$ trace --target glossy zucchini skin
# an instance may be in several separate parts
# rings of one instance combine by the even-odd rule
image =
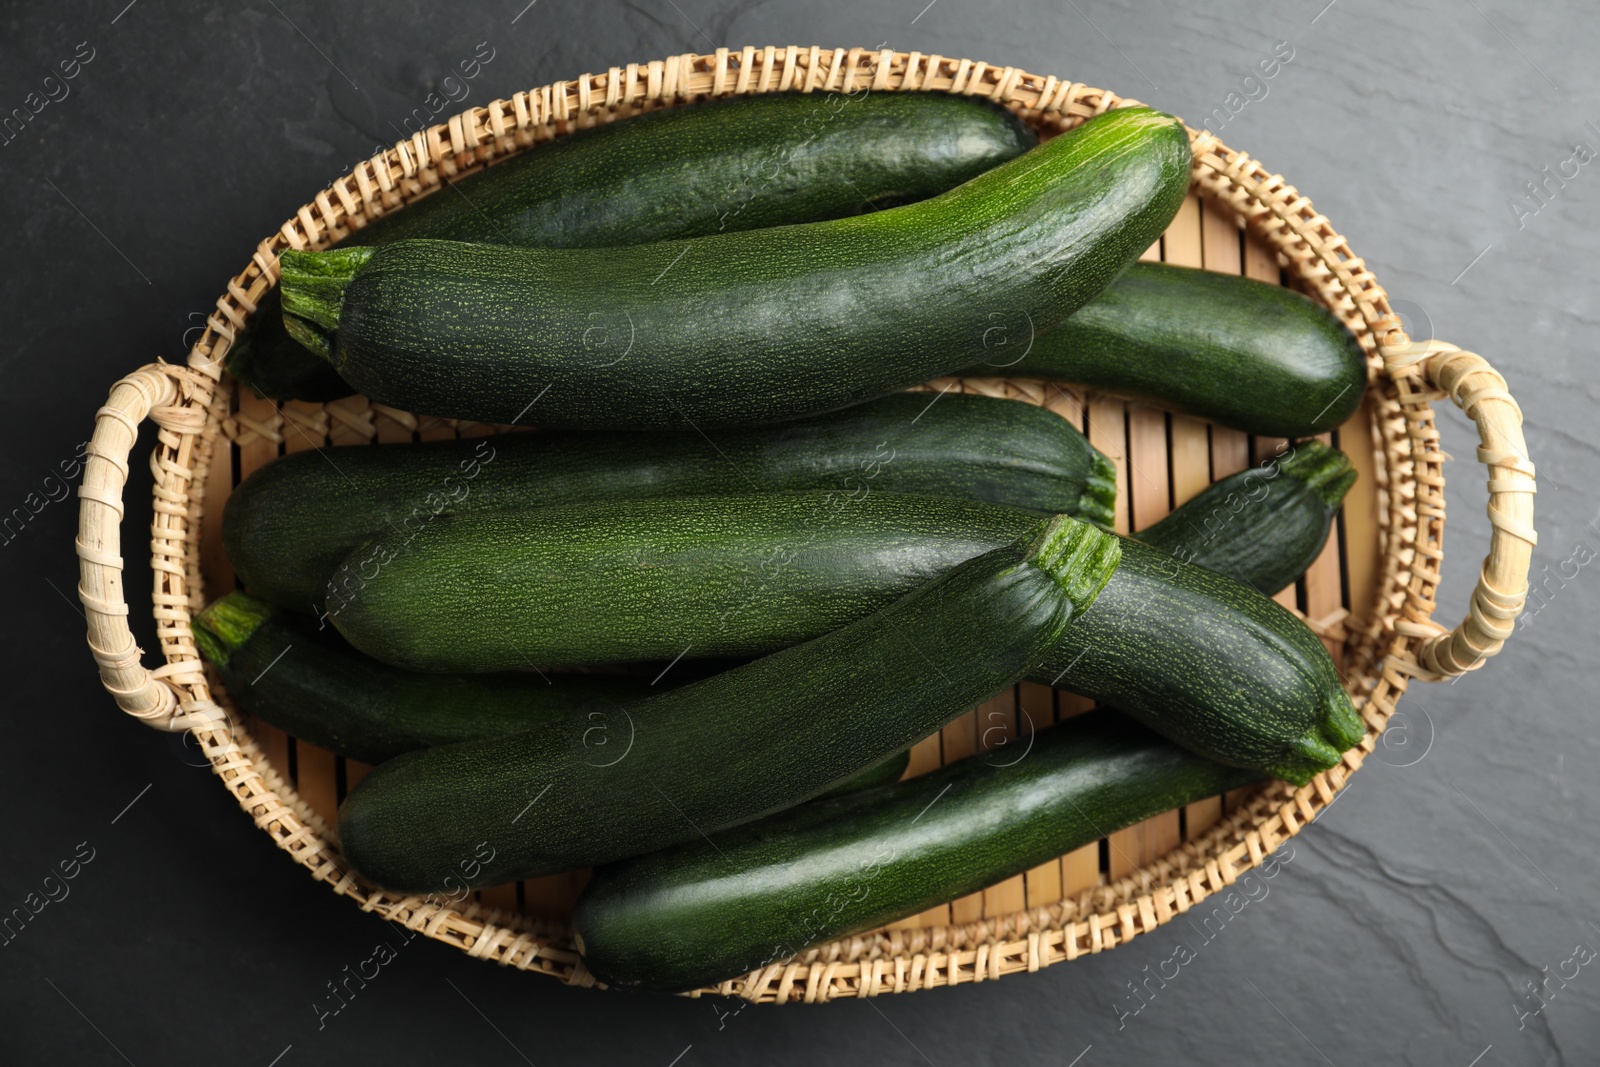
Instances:
[[[529,421],[552,427],[654,429],[762,424],[832,410],[898,390],[985,359],[997,321],[1048,329],[1087,303],[1160,235],[1187,193],[1192,155],[1183,125],[1168,115],[1137,107],[1110,111],[937,197],[863,216],[620,248],[532,249],[414,240],[367,248],[282,253],[285,323],[301,342],[326,353],[343,378],[372,399],[407,410],[498,423]]]
[[[367,881],[406,893],[436,891],[453,878],[475,887],[581,867],[647,852],[794,806],[903,749],[994,693],[1014,683],[1092,602],[1116,565],[1121,547],[1116,537],[1064,516],[1038,523],[1023,539],[962,563],[876,612],[828,634],[679,689],[624,706],[620,713],[631,741],[625,757],[601,767],[583,757],[582,732],[594,724],[577,717],[506,737],[448,745],[400,756],[374,770],[352,790],[339,810],[343,856]]]
[[[1034,146],[1038,137],[1010,112],[981,99],[939,93],[768,93],[659,110],[563,136],[452,184],[434,195],[374,220],[341,242],[372,246],[415,237],[558,248],[618,246],[836,218],[936,195]],[[246,339],[228,354],[227,368],[245,384],[268,398],[325,401],[354,392],[328,364],[289,337],[283,326],[277,289],[271,290],[259,308]]]
[[[330,456],[314,451],[287,454],[250,475],[228,498],[223,515],[223,544],[237,575],[253,595],[284,608],[321,613],[329,580],[353,549],[384,531],[411,532],[437,515],[586,503],[608,500],[809,489],[831,490],[848,500],[870,491],[921,493],[1002,504],[1044,515],[1066,513],[1109,528],[1115,499],[1115,469],[1069,422],[1039,407],[985,396],[898,394],[834,413],[776,426],[720,433],[714,443],[694,432],[627,435],[577,431],[503,434],[480,439],[339,449]]]
[[[237,708],[293,736],[351,759],[375,765],[408,751],[519,732],[571,712],[580,712],[596,725],[582,739],[596,760],[619,754],[626,741],[605,725],[615,720],[622,704],[689,681],[681,676],[654,681],[625,674],[549,674],[443,675],[406,672],[366,658],[308,617],[280,609],[236,591],[216,600],[192,620],[197,648],[221,675]],[[898,781],[910,762],[907,749],[830,788],[823,796],[841,795]]]
[[[1238,582],[1270,595],[1296,579],[1319,555],[1341,501],[1357,477],[1343,453],[1317,440],[1295,443],[1257,468],[1221,479],[1127,544],[1126,563],[1095,610],[1057,644],[1034,677],[1121,710],[1191,750],[1232,765],[1259,768],[1299,785],[1338,762],[1342,753],[1359,742],[1365,730],[1320,639],[1266,596],[1240,596]],[[1214,596],[1228,604],[1224,615],[1206,605]]]
[[[433,675],[405,672],[359,655],[329,630],[307,616],[281,611],[245,594],[231,593],[212,603],[192,621],[197,647],[222,676],[235,706],[295,737],[354,760],[377,764],[408,751],[517,732],[569,714],[590,716],[597,724],[606,721],[622,703],[650,693],[647,680],[609,675]],[[597,753],[612,739],[597,731],[589,736],[589,747]]]
[[[352,645],[371,657],[412,670],[446,672],[501,671],[532,663],[547,668],[696,656],[756,656],[792,646],[854,622],[958,564],[1019,538],[1039,520],[1031,513],[956,500],[883,493],[848,496],[815,492],[634,499],[532,511],[483,512],[438,519],[410,533],[391,532],[356,550],[332,580],[327,600],[329,620]]]
[[[1028,513],[986,505],[884,493],[829,505],[820,494],[795,493],[618,502],[573,508],[460,516],[431,524],[403,545],[393,534],[359,550],[351,559],[382,563],[366,582],[352,564],[332,621],[353,645],[376,658],[419,670],[501,670],[526,662],[561,665],[686,656],[755,655],[795,644],[855,620],[961,561],[1016,538],[1033,519]],[[1120,708],[1180,743],[1224,763],[1261,768],[1301,785],[1360,739],[1362,729],[1325,647],[1299,619],[1252,587],[1135,541],[1125,540],[1123,560],[1098,601],[1027,676]],[[1321,498],[1293,517],[1308,525],[1327,522]],[[1310,493],[1292,472],[1267,483]]]
[[[1342,753],[1360,741],[1364,729],[1324,645],[1300,620],[1257,590],[1132,540],[1125,540],[1122,563],[1097,602],[1050,651],[1030,679],[1061,687],[1122,711],[1191,750],[1232,765],[1259,768],[1300,786],[1338,762]]]
[[[1344,453],[1315,439],[1285,444],[1280,453],[1254,468],[1215,482],[1166,518],[1138,532],[1137,539],[1183,560],[1242,581],[1271,596],[1295,581],[1320,555],[1342,501],[1357,477]]]
[[[835,799],[811,802],[761,820],[597,869],[574,909],[573,921],[578,948],[590,973],[613,987],[678,993],[745,974],[822,942],[872,929],[993,884],[1148,817],[1259,779],[1259,772],[1226,767],[1192,754],[1111,711],[1091,711],[1039,732],[1026,756],[1012,762],[993,753],[970,757],[917,778]]]
[[[1355,412],[1366,385],[1366,361],[1357,339],[1328,308],[1290,289],[1240,276],[1154,263],[1135,263],[1096,300],[1061,324],[1038,334],[1022,359],[995,374],[1068,380],[1120,395],[1147,399],[1211,421],[1261,435],[1291,438],[1315,435],[1339,426]]]

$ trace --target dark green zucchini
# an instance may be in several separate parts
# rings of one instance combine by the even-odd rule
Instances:
[[[958,563],[1013,541],[1038,521],[1032,513],[965,501],[874,492],[857,496],[808,492],[632,499],[529,511],[495,511],[442,517],[412,531],[390,532],[357,549],[335,575],[326,598],[328,618],[350,643],[365,654],[410,670],[464,672],[654,660],[761,655],[800,643],[861,618]]]
[[[978,98],[937,93],[860,93],[766,94],[664,109],[579,131],[513,157],[405,208],[377,218],[345,240],[371,246],[414,237],[557,248],[626,245],[835,218],[934,196],[1035,145],[1037,136],[1010,112]],[[260,305],[243,343],[230,350],[226,367],[242,382],[272,399],[330,400],[353,392],[328,364],[288,337],[276,289]]]
[[[385,529],[409,533],[439,514],[581,503],[618,498],[670,497],[764,490],[831,489],[847,500],[868,491],[909,492],[993,502],[1046,514],[1067,513],[1109,528],[1115,496],[1115,469],[1069,422],[1039,407],[983,396],[902,394],[787,425],[723,432],[714,443],[696,433],[619,435],[596,432],[513,433],[482,439],[335,450],[334,458],[312,450],[284,456],[251,475],[228,498],[223,517],[223,543],[237,575],[252,595],[293,610],[321,612],[328,580],[353,549]]]
[[[588,747],[598,755],[615,739],[604,727],[622,703],[650,693],[647,680],[610,675],[428,675],[398,670],[357,654],[333,633],[306,616],[283,612],[245,594],[231,593],[212,603],[192,621],[197,647],[222,676],[236,707],[296,737],[353,759],[376,764],[407,751],[517,732],[568,715],[583,715],[601,727],[588,735]]]
[[[911,750],[907,749],[866,769],[837,786],[833,787],[818,795],[818,799],[840,796],[893,783],[900,779],[909,765]]]
[[[1242,581],[1271,596],[1297,579],[1321,553],[1342,500],[1358,476],[1343,453],[1315,439],[1285,445],[1282,452],[1254,468],[1216,482],[1164,519],[1136,533],[1137,539],[1179,558]]]
[[[1335,428],[1354,414],[1366,384],[1366,360],[1354,335],[1324,306],[1287,288],[1229,274],[1143,262],[1130,267],[1100,297],[1060,325],[1039,333],[1023,356],[994,371],[995,363],[980,364],[973,369],[1017,377],[1043,377],[1082,383],[1116,394],[1145,398],[1224,425],[1267,436],[1305,437]]]
[[[886,493],[831,504],[815,492],[617,502],[530,512],[485,513],[436,521],[406,540],[390,534],[357,551],[337,578],[328,604],[334,623],[353,645],[376,658],[421,670],[501,670],[526,662],[555,665],[693,656],[754,655],[795,644],[859,618],[951,566],[1019,536],[1034,517],[1015,509]],[[1249,586],[1134,541],[1125,542],[1124,560],[1099,601],[1028,676],[1123,709],[1175,740],[1222,762],[1264,769],[1301,785],[1360,739],[1362,729],[1323,643],[1291,613]],[[1327,529],[1320,497],[1314,519]]]
[[[1258,768],[1299,785],[1338,763],[1342,753],[1360,741],[1364,730],[1324,644],[1297,617],[1255,589],[1132,540],[1125,540],[1122,563],[1097,602],[1053,648],[1029,678],[1067,689],[1128,714],[1189,749],[1231,765]]]
[[[306,616],[286,612],[241,593],[230,593],[209,605],[191,623],[197,648],[222,676],[235,707],[295,737],[351,759],[376,764],[408,751],[519,732],[577,710],[594,724],[583,736],[584,747],[598,760],[621,753],[628,740],[613,729],[621,704],[688,681],[681,676],[658,682],[621,674],[515,674],[443,675],[406,672],[369,659]],[[907,749],[829,789],[823,796],[841,795],[898,781],[910,762]]]
[[[1023,539],[964,562],[869,615],[821,637],[688,686],[627,705],[619,713],[632,741],[625,757],[602,767],[585,758],[581,733],[591,726],[581,715],[506,737],[448,745],[402,755],[378,767],[351,791],[339,811],[341,849],[348,862],[369,882],[406,893],[437,891],[453,879],[472,888],[600,863],[657,849],[787,808],[812,797],[920,739],[982,700],[1014,683],[1091,603],[1118,564],[1118,538],[1065,516],[1036,524]]]
[[[993,884],[1148,817],[1250,783],[1259,772],[1225,767],[1183,750],[1111,711],[1094,711],[1039,732],[1027,757],[1008,763],[986,755],[970,757],[914,779],[832,800],[821,800],[668,849],[597,868],[572,915],[577,944],[588,971],[611,986],[668,992],[685,991],[748,973],[822,942],[872,929]]]
[[[937,197],[863,216],[620,248],[514,248],[425,240],[319,252],[283,252],[280,263],[286,325],[303,344],[325,353],[343,378],[371,399],[407,410],[497,423],[536,422],[548,426],[644,429],[762,424],[845,407],[972,364],[989,352],[997,326],[1050,328],[1092,299],[1162,233],[1188,191],[1191,156],[1185,128],[1169,115],[1136,107],[1110,111]]]

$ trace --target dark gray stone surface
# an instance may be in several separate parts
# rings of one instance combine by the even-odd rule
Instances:
[[[52,502],[0,548],[7,676],[0,912],[21,904],[63,860],[90,855],[69,890],[0,948],[0,1059],[7,1063],[764,1063],[1392,1063],[1458,1065],[1594,1063],[1600,1027],[1600,962],[1530,997],[1528,984],[1573,968],[1574,947],[1597,945],[1594,643],[1600,626],[1600,567],[1558,569],[1600,547],[1593,350],[1600,181],[1594,162],[1520,212],[1509,206],[1541,169],[1600,146],[1600,10],[1591,5],[1297,0],[1283,5],[944,0],[897,3],[513,0],[437,5],[110,3],[7,4],[0,20],[0,113],[21,105],[62,60],[91,55],[21,136],[0,146],[0,183],[11,220],[0,234],[0,425],[7,427],[0,510],[62,492],[48,478],[76,453],[112,380],[158,355],[170,358],[259,239],[313,191],[363,158],[481,41],[495,49],[469,103],[618,63],[726,44],[888,45],[1007,63],[1111,88],[1200,122],[1282,40],[1294,57],[1220,132],[1298,182],[1426,330],[1486,354],[1505,372],[1524,409],[1541,484],[1537,565],[1551,595],[1496,663],[1454,686],[1422,687],[1404,702],[1416,743],[1387,749],[1323,821],[1295,841],[1292,863],[1137,1014],[1118,1019],[1130,983],[1197,936],[1178,923],[1113,953],[994,984],[813,1008],[765,1009],[568,989],[418,940],[321,1027],[313,1003],[392,930],[314,884],[252,828],[183,743],[122,719],[96,683],[75,601],[74,502]],[[1450,524],[1443,616],[1459,618],[1487,538],[1482,481],[1465,420],[1447,417]],[[134,616],[149,633],[140,549],[149,496],[134,491],[126,528]]]

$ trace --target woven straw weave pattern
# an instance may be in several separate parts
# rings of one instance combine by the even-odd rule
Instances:
[[[345,870],[327,826],[289,787],[206,679],[188,625],[203,603],[202,556],[220,552],[205,494],[219,450],[281,441],[288,435],[355,443],[440,424],[354,397],[316,407],[285,406],[264,420],[232,411],[233,382],[222,377],[221,361],[276,277],[278,251],[327,246],[367,219],[431,193],[445,181],[577,128],[710,96],[773,91],[936,90],[987,97],[1008,105],[1047,136],[1129,101],[1089,86],[968,60],[908,53],[768,47],[679,56],[558,83],[473,109],[398,144],[332,184],[259,246],[247,267],[231,281],[184,366],[152,365],[119,382],[99,416],[85,476],[79,549],[92,652],[119,707],[161,729],[191,729],[241,807],[315,878],[374,912],[481,958],[590,985],[565,927],[477,905],[390,895],[363,885]],[[1362,765],[1411,679],[1457,675],[1497,651],[1520,611],[1532,542],[1533,471],[1505,383],[1481,358],[1438,342],[1412,346],[1376,279],[1324,217],[1280,177],[1205,132],[1192,131],[1195,184],[1205,198],[1240,216],[1275,251],[1288,274],[1337,313],[1368,352],[1381,540],[1376,607],[1346,639],[1347,684],[1369,728],[1363,743],[1302,789],[1274,782],[1206,833],[1137,873],[1053,905],[963,925],[875,932],[826,944],[715,989],[757,1001],[816,1001],[980,981],[1104,951],[1159,926],[1227,887],[1316,817]],[[1442,459],[1430,401],[1447,394],[1473,416],[1485,440],[1477,458],[1489,466],[1494,540],[1467,622],[1454,633],[1432,621],[1444,530]],[[146,672],[125,623],[119,534],[128,452],[144,416],[157,422],[153,600],[163,664]],[[954,378],[936,384],[1044,403],[1038,382]]]

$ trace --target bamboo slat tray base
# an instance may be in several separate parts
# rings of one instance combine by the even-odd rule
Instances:
[[[1380,285],[1325,218],[1286,181],[1209,134],[1194,130],[1194,185],[1182,212],[1147,257],[1292,284],[1334,309],[1368,353],[1369,388],[1357,416],[1331,436],[1361,472],[1324,553],[1282,601],[1301,612],[1332,650],[1369,732],[1339,765],[1297,789],[1279,781],[1170,812],[973,895],[878,931],[829,943],[715,989],[759,1001],[815,1001],[993,979],[1116,947],[1222,891],[1317,816],[1361,767],[1411,680],[1459,676],[1497,652],[1521,611],[1533,541],[1533,478],[1518,410],[1501,377],[1480,357],[1440,341],[1411,344]],[[234,714],[214,674],[202,670],[188,624],[193,612],[235,585],[220,546],[221,506],[233,485],[281,452],[488,434],[497,427],[410,416],[359,399],[276,406],[239,390],[220,363],[276,276],[276,253],[287,247],[323,247],[354,229],[352,222],[435,192],[443,182],[572,130],[650,107],[737,93],[931,90],[984,96],[1004,103],[1049,136],[1123,102],[1107,91],[1009,68],[915,53],[788,47],[677,56],[544,87],[465,112],[373,158],[299,210],[231,282],[184,366],[152,363],[118,382],[98,414],[80,495],[80,592],[102,681],[124,711],[157,728],[193,730],[223,784],[257,825],[317,879],[368,909],[482,959],[590,985],[564,920],[583,881],[582,873],[498,887],[456,902],[389,895],[360,883],[344,866],[331,833],[338,801],[367,769]],[[928,383],[1042,404],[1078,425],[1119,467],[1118,529],[1148,526],[1210,482],[1271,456],[1279,445],[1144,406],[1026,379],[970,378]],[[1489,477],[1491,544],[1466,620],[1452,631],[1432,620],[1444,534],[1443,460],[1430,401],[1448,396],[1477,424]],[[164,663],[148,670],[128,629],[121,571],[121,500],[138,422],[157,422],[153,606]],[[977,709],[914,748],[911,774],[983,749],[1025,744],[1028,731],[1084,710],[1082,700],[1025,684]]]

